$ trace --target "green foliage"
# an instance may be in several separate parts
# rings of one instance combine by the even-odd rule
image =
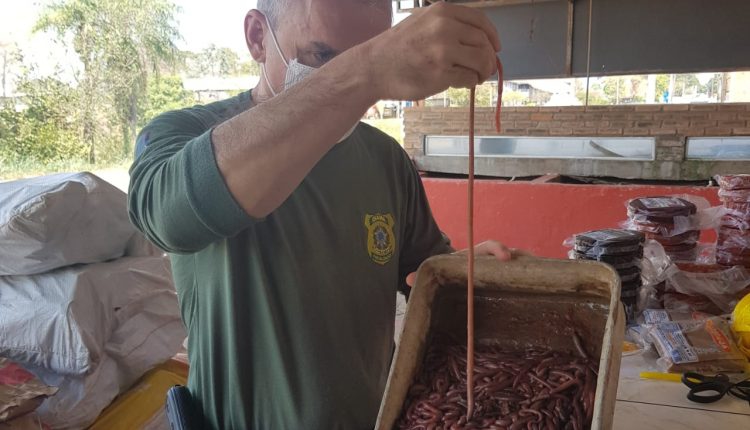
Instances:
[[[260,76],[260,64],[251,59],[240,63],[240,75],[247,76]]]
[[[504,91],[503,96],[503,106],[522,106],[526,104],[529,100],[525,94],[518,91]]]
[[[362,121],[378,129],[387,134],[393,138],[399,143],[403,146],[403,120],[400,118],[386,118],[384,119],[376,119],[364,120]]]
[[[70,86],[54,78],[44,78],[33,80],[25,80],[18,88],[24,95],[20,103],[26,106],[18,110],[13,103],[8,102],[0,110],[0,159],[4,164],[27,160],[43,164],[65,160],[80,160],[85,158],[88,149],[81,142],[76,126],[78,119],[75,112],[76,93]]]
[[[184,59],[184,68],[187,76],[191,78],[209,76],[238,76],[242,75],[253,76],[258,76],[260,73],[260,66],[253,60],[242,60],[238,54],[230,48],[222,47],[218,47],[213,44],[199,52],[183,52],[182,55]]]
[[[82,69],[77,77],[82,140],[89,146],[89,158],[92,163],[98,158],[97,147],[116,136],[120,137],[120,150],[110,154],[111,146],[102,148],[105,156],[116,158],[130,154],[138,120],[138,103],[145,95],[149,76],[156,73],[164,65],[174,61],[177,51],[175,43],[179,36],[175,23],[176,6],[170,0],[61,0],[46,7],[36,25],[34,30],[54,32],[60,40],[72,40],[72,46],[82,64]]]
[[[699,92],[702,87],[695,74],[681,74],[675,76],[675,95],[680,96],[684,96],[688,94],[694,94]]]
[[[475,105],[487,107],[491,105],[493,95],[496,90],[496,85],[492,85],[491,83],[486,83],[477,86],[475,92]],[[446,94],[450,101],[450,106],[455,107],[465,107],[469,106],[469,99],[470,91],[465,88],[455,88],[451,87],[446,90]]]
[[[669,75],[657,75],[656,78],[656,85],[655,83],[656,91],[655,89],[657,100],[661,100],[664,94],[668,91],[669,87],[669,82],[670,80]]]
[[[178,76],[160,76],[150,80],[148,84],[146,96],[141,108],[142,109],[139,119],[139,127],[143,127],[155,117],[164,112],[188,107],[196,103],[196,101],[192,93],[184,89],[182,79]]]
[[[602,86],[598,84],[592,84],[590,87],[588,97],[588,105],[607,105],[612,104],[605,95]],[[576,91],[575,96],[582,104],[586,105],[586,92],[585,85],[580,86],[576,85]]]

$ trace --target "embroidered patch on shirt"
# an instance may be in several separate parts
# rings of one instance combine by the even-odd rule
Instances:
[[[391,214],[365,214],[365,225],[367,232],[367,243],[368,253],[370,257],[375,263],[383,265],[389,262],[394,253],[396,244],[395,236],[393,230],[395,220]]]

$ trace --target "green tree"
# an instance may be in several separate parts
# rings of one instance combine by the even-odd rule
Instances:
[[[609,105],[611,103],[605,94],[602,85],[595,83],[590,85],[588,97],[588,105]],[[575,89],[575,96],[582,104],[586,105],[586,97],[585,78],[582,83],[576,82]]]
[[[680,96],[684,96],[688,94],[697,94],[699,91],[701,86],[696,75],[694,74],[681,74],[675,76],[675,95]]]
[[[503,106],[523,106],[528,100],[526,95],[518,91],[504,91],[503,96]]]
[[[258,64],[251,60],[243,61],[235,51],[229,48],[217,46],[213,44],[199,52],[187,52],[183,53],[185,60],[185,71],[189,77],[218,76],[235,76],[245,74],[259,76],[259,68]]]
[[[470,91],[465,88],[455,88],[451,87],[446,90],[446,94],[450,101],[450,106],[457,107],[465,107],[469,106],[469,101]],[[477,86],[475,92],[475,106],[491,106],[491,99],[493,96],[493,92],[496,91],[496,85],[492,85],[491,83],[486,83]]]
[[[260,76],[260,64],[251,59],[240,63],[240,67],[239,69],[240,75],[247,76]]]
[[[669,75],[661,74],[656,76],[656,85],[655,83],[656,91],[656,97],[658,101],[661,101],[663,96],[669,89],[670,77]],[[652,102],[654,101],[649,101]]]
[[[193,93],[184,89],[182,79],[178,76],[173,75],[171,76],[160,76],[153,79],[149,80],[145,101],[142,105],[142,111],[139,118],[139,126],[143,127],[155,117],[160,114],[166,111],[174,110],[190,106],[196,103]]]
[[[31,161],[43,164],[55,161],[70,160],[81,160],[85,157],[87,148],[81,142],[76,125],[78,118],[74,108],[77,104],[75,89],[55,77],[36,79],[29,79],[27,74],[19,83],[18,89],[23,95],[17,107],[16,103],[6,102],[0,111],[0,160],[10,163],[24,161]]]
[[[138,103],[144,99],[149,76],[158,72],[160,67],[174,60],[176,52],[175,42],[180,38],[175,23],[177,8],[170,0],[60,0],[46,7],[35,26],[35,31],[51,31],[57,34],[60,40],[72,39],[72,45],[82,64],[82,70],[78,75],[79,107],[81,117],[82,137],[89,149],[89,161],[93,163],[98,159],[97,145],[119,136],[122,150],[118,151],[111,145],[102,153],[113,158],[130,155],[138,121]]]

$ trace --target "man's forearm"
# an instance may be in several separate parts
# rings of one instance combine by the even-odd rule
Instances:
[[[282,204],[314,166],[359,119],[378,98],[370,86],[368,70],[363,66],[366,47],[358,46],[343,54],[318,70],[304,81],[266,102],[235,117],[214,129],[212,138],[218,166],[232,195],[248,214],[255,217],[264,217]]]

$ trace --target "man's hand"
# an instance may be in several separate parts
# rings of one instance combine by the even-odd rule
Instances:
[[[496,71],[496,54],[500,49],[500,41],[496,29],[483,12],[478,9],[442,2],[414,11],[412,15],[396,26],[360,46],[363,51],[364,67],[369,70],[372,85],[378,99],[419,100],[440,92],[449,87],[471,87],[484,81]]]
[[[475,252],[475,256],[482,256],[491,255],[496,257],[498,261],[507,261],[518,256],[531,256],[532,254],[527,251],[509,248],[497,241],[490,240],[480,243],[474,247]],[[415,282],[416,272],[412,272],[406,277],[406,282],[409,287],[413,287]],[[454,253],[460,255],[468,253],[468,248]]]

